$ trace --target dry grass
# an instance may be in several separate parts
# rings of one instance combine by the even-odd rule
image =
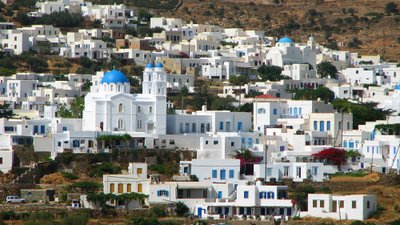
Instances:
[[[305,15],[309,9],[314,9],[318,12],[323,14],[326,24],[330,25],[334,24],[334,19],[341,18],[350,17],[349,13],[343,14],[342,10],[351,8],[355,9],[355,15],[362,18],[366,13],[373,12],[383,13],[385,4],[394,0],[324,0],[324,3],[318,5],[316,0],[307,0],[303,1],[293,0],[285,0],[283,5],[279,5],[271,4],[272,0],[226,0],[222,1],[208,0],[184,0],[182,6],[176,11],[156,11],[156,13],[162,16],[177,17],[182,18],[187,21],[193,21],[197,23],[206,23],[219,25],[225,27],[237,27],[237,20],[245,29],[252,29],[265,30],[267,33],[273,29],[287,23],[291,18],[305,27],[308,21]],[[354,37],[359,38],[363,44],[360,49],[350,49],[343,47],[342,50],[350,50],[361,54],[384,55],[385,59],[399,61],[400,59],[400,44],[395,41],[400,35],[400,23],[395,21],[396,16],[391,16],[386,16],[377,23],[360,25],[360,29],[355,31],[348,29],[341,33],[332,35],[338,42],[347,43]],[[305,31],[301,29],[292,32],[292,36],[295,40],[305,42],[312,32],[318,42],[324,44],[326,41],[325,35],[323,31]],[[217,9],[224,9],[223,17],[219,17]],[[267,14],[272,18],[269,22],[264,19]],[[213,14],[210,16],[204,16],[207,11]],[[188,9],[189,13],[185,10]]]

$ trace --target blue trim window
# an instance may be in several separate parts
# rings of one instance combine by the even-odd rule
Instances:
[[[320,131],[324,131],[324,121],[320,121]]]
[[[346,139],[343,143],[343,147],[346,148],[347,148],[347,143]]]
[[[221,180],[225,180],[226,178],[226,171],[227,170],[224,169],[220,170],[220,178]]]
[[[62,129],[62,131],[67,131],[67,127],[64,126]]]
[[[262,199],[266,199],[266,197],[267,193],[263,191],[264,192],[260,192],[259,194],[259,198]]]
[[[240,131],[242,131],[242,122],[240,121],[239,120],[237,130]]]
[[[285,151],[285,146],[280,146],[280,151]]]
[[[157,196],[160,197],[160,196],[164,196],[168,197],[169,195],[169,191],[165,190],[158,190],[157,192]]]
[[[253,139],[252,138],[248,138],[248,143],[249,147],[252,147],[253,145]]]
[[[232,170],[229,170],[229,178],[232,179],[234,178],[234,170],[230,169]]]
[[[369,149],[370,151],[369,146],[367,146],[366,150],[367,148],[367,153],[369,153]]]
[[[217,178],[217,170],[212,170],[212,178]]]
[[[245,138],[241,138],[241,143],[244,144],[245,144]]]
[[[249,192],[248,191],[244,191],[244,199],[248,199],[249,195]]]
[[[313,125],[314,130],[318,130],[318,123],[319,122],[315,121],[314,120]]]
[[[354,142],[353,141],[349,141],[349,148],[354,148]]]
[[[312,175],[315,176],[317,175],[318,171],[318,167],[314,166],[312,168]]]
[[[277,115],[277,109],[275,107],[273,110],[273,115]]]
[[[222,122],[220,122],[219,126],[219,130],[224,130],[224,123]]]
[[[331,123],[332,122],[328,121],[326,123],[326,130],[329,131],[331,130]]]

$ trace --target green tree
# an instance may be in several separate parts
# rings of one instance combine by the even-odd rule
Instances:
[[[386,4],[385,7],[385,12],[389,14],[392,13],[397,13],[400,11],[397,8],[397,4],[394,2],[390,2]]]
[[[295,93],[294,98],[296,100],[316,100],[321,99],[321,100],[326,102],[330,102],[334,100],[335,96],[334,92],[332,91],[328,88],[321,86],[316,89],[302,89],[300,90],[298,89],[293,92]]]
[[[338,72],[336,68],[332,63],[327,61],[324,61],[317,65],[317,71],[321,78],[326,78],[331,77],[329,78],[336,79],[337,77],[337,72]]]
[[[189,212],[189,209],[187,205],[182,202],[177,202],[176,205],[175,211],[177,215],[181,217],[184,216],[185,216],[185,214]]]
[[[313,193],[317,192],[316,191],[314,187],[310,185],[302,185],[299,187],[295,188],[291,194],[290,198],[296,201],[297,204],[301,211],[307,211],[307,204],[308,194]]]
[[[258,76],[259,75],[263,81],[278,81],[283,79],[285,78],[281,75],[282,71],[282,68],[278,66],[266,65],[264,65],[260,67],[257,69]]]
[[[229,81],[232,85],[237,86],[239,86],[239,91],[235,91],[235,94],[239,94],[239,108],[241,104],[241,102],[242,86],[248,83],[249,81],[249,79],[244,75],[240,75],[236,76],[230,76]]]
[[[63,118],[82,118],[82,114],[84,107],[84,97],[82,96],[78,96],[72,101],[70,106],[69,109],[64,106],[61,106],[58,111],[58,115]]]
[[[377,107],[378,104],[373,102],[361,103],[356,103],[350,102],[346,100],[340,99],[336,99],[330,103],[334,106],[334,108],[340,112],[351,113],[353,114],[353,129],[357,129],[358,125],[361,125],[366,123],[366,121],[370,121],[383,120],[387,118],[385,117],[389,115],[393,112],[390,110],[386,110],[378,108]]]
[[[10,108],[10,104],[9,103],[5,103],[1,105],[0,106],[0,118],[4,118],[9,119],[15,116],[15,115],[14,111]]]
[[[32,53],[24,53],[20,55],[20,59],[26,62],[27,65],[31,71],[36,72],[44,72],[48,67],[48,65],[47,60],[44,59],[31,54]]]
[[[234,108],[232,104],[235,100],[230,96],[226,97],[228,98],[215,97],[212,102],[211,105],[211,110],[227,110],[232,111]]]

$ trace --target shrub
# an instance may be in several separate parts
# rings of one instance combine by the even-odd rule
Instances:
[[[81,214],[70,214],[62,219],[60,224],[63,225],[86,225],[88,223],[89,219],[87,215]]]
[[[117,174],[121,172],[121,168],[120,167],[113,164],[113,163],[106,162],[98,165],[96,165],[89,171],[88,175],[92,177],[101,177],[105,174]]]
[[[386,4],[385,7],[385,12],[390,14],[391,13],[396,13],[400,10],[397,9],[397,4],[394,2],[390,2]]]
[[[75,180],[79,178],[80,177],[72,173],[66,172],[62,172],[63,177],[70,180]]]
[[[164,217],[168,214],[166,214],[166,210],[165,206],[161,205],[155,205],[157,206],[153,206],[150,211],[151,215],[157,217]]]
[[[400,225],[400,219],[396,219],[398,220],[394,220],[388,223],[390,225]]]
[[[177,215],[182,217],[183,216],[190,211],[189,210],[189,209],[187,205],[182,202],[178,202],[177,204],[176,202],[176,207],[175,211]]]
[[[5,220],[14,220],[18,219],[18,217],[14,211],[7,211],[3,212],[0,212],[0,219]]]

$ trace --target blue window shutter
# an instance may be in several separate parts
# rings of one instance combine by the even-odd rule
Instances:
[[[217,170],[212,170],[212,178],[217,178]]]
[[[220,170],[220,178],[221,180],[225,180],[226,178],[226,171],[227,170],[224,169]]]
[[[229,178],[232,178],[233,180],[234,176],[234,170],[230,170],[229,173]]]

